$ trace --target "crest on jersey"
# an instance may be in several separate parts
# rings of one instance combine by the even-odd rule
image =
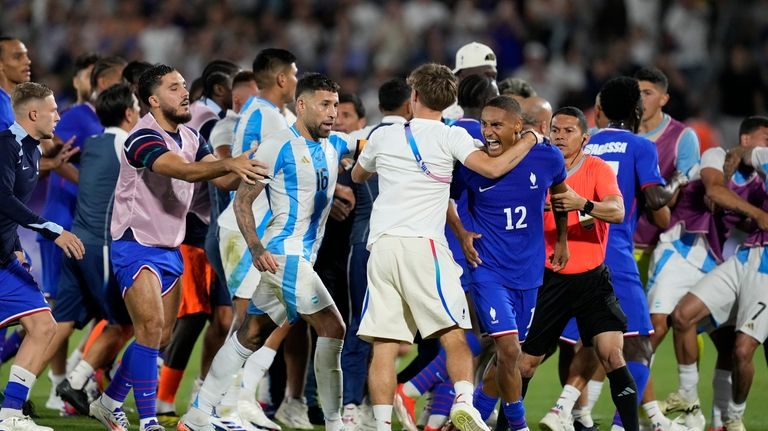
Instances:
[[[497,324],[498,322],[497,318],[496,320],[497,314],[495,308],[491,307],[489,311],[489,315],[490,315],[492,322],[490,323],[494,324]]]
[[[537,179],[536,175],[532,172],[531,171],[529,179],[531,183],[530,189],[537,189],[538,187],[538,185],[536,183]]]

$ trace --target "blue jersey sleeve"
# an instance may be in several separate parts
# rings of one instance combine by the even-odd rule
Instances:
[[[8,129],[12,125],[15,120],[15,116],[12,108],[10,96],[2,89],[0,89],[0,131]]]
[[[136,169],[147,168],[151,170],[153,163],[163,154],[169,151],[162,136],[155,131],[148,129],[140,129],[132,134],[126,141],[124,150],[128,163]]]
[[[214,154],[212,147],[201,133],[199,136],[199,145],[198,150],[196,154],[196,161],[199,161],[206,157],[206,156]]]
[[[661,185],[665,185],[665,181],[661,176],[658,163],[658,154],[654,143],[641,137],[634,146],[635,150],[635,170],[640,187],[643,188],[656,184]]]
[[[676,170],[688,176],[689,176],[692,168],[699,164],[701,159],[700,154],[700,145],[698,137],[692,128],[686,128],[682,134],[678,142],[676,168]]]
[[[457,163],[454,169],[452,180],[450,187],[450,198],[455,200],[459,199],[467,188],[465,173],[466,168],[463,167],[463,165]]]
[[[554,175],[552,184],[554,185],[562,183],[566,180],[567,176],[567,172],[564,158],[561,151],[555,147],[554,149],[555,153],[554,158],[555,158],[554,169],[555,175]]]

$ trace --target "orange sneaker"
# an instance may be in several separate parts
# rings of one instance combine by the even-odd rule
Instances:
[[[416,425],[415,410],[416,400],[405,394],[403,390],[404,384],[399,384],[396,390],[393,407],[396,414],[404,429],[408,431],[419,431]]]

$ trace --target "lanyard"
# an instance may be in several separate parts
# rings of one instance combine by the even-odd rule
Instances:
[[[452,180],[452,176],[442,176],[435,174],[431,173],[428,167],[426,162],[424,162],[417,147],[415,139],[410,128],[410,123],[406,123],[404,128],[406,137],[413,154],[420,169],[430,178],[436,181],[443,183],[450,184]]]

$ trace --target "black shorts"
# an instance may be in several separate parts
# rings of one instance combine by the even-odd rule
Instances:
[[[626,330],[627,319],[620,306],[613,290],[609,269],[603,264],[596,268],[581,274],[560,274],[546,269],[543,284],[538,293],[535,312],[526,342],[521,347],[525,353],[536,356],[541,356],[548,352],[556,343],[570,318],[575,316],[583,345],[588,347],[592,345],[593,337],[604,332]]]

